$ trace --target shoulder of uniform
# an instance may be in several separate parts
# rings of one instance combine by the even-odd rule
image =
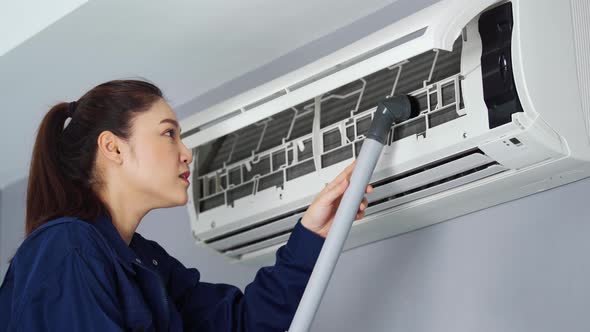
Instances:
[[[46,255],[51,256],[52,260],[60,259],[58,257],[68,255],[72,250],[77,249],[81,252],[85,252],[99,256],[108,252],[108,247],[102,236],[95,227],[83,220],[71,217],[63,217],[49,221],[31,233],[23,242],[17,251],[14,259],[24,258],[33,256]]]

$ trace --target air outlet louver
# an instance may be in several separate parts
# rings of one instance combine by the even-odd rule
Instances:
[[[457,187],[505,171],[505,168],[478,150],[472,150],[430,164],[410,171],[373,182],[374,192],[368,195],[369,207],[365,213],[369,216],[383,210]],[[257,224],[216,237],[211,238],[205,241],[210,247],[228,255],[234,257],[285,241],[297,220],[304,214],[306,208],[302,208],[285,215],[281,215],[261,221]]]

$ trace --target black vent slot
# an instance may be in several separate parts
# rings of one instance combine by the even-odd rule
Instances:
[[[453,120],[459,117],[459,115],[456,110],[455,106],[451,106],[439,110],[428,115],[429,119],[429,124],[430,128],[432,128],[445,123]]]
[[[321,160],[322,168],[325,168],[345,160],[349,159],[353,157],[353,144],[348,145],[329,152],[321,156]]]
[[[414,99],[419,111],[424,111],[428,110],[428,96],[426,92],[423,93],[415,97]]]
[[[442,85],[441,89],[442,101],[442,106],[446,106],[451,104],[455,102],[455,85],[451,83],[447,84]]]
[[[489,128],[494,128],[510,122],[512,114],[523,111],[516,89],[513,74],[513,69],[511,49],[511,39],[513,26],[512,3],[506,3],[481,14],[479,21],[479,30],[482,41],[482,49],[481,64],[482,70],[484,99],[488,108]]]
[[[378,102],[384,98],[392,94],[393,86],[395,82],[397,75],[399,69],[397,67],[392,69],[386,68],[376,72],[363,78],[366,82],[366,85],[360,105],[356,113],[362,112],[376,107]]]
[[[274,171],[278,170],[281,166],[285,165],[285,151],[283,150],[279,150],[281,151],[274,152],[272,155],[273,171]]]
[[[216,177],[214,176],[210,178],[209,178],[208,182],[208,186],[209,192],[208,191],[207,195],[212,195],[216,193],[217,191],[216,181]]]
[[[328,131],[323,134],[323,145],[324,151],[329,151],[340,146],[341,144],[341,139],[340,132],[337,128],[332,130]]]
[[[426,126],[425,117],[422,116],[404,124],[399,125],[394,128],[394,134],[393,141],[397,141],[402,139],[413,135],[417,135],[426,132]]]
[[[418,168],[411,170],[407,172],[389,177],[372,183],[372,186],[375,188],[396,181],[400,180],[407,177],[415,175],[422,172],[445,164],[455,160],[461,159],[472,154],[484,154],[481,150],[477,149],[473,149],[447,158],[442,159]]]
[[[222,193],[215,196],[210,197],[202,200],[200,202],[199,210],[202,212],[221,206],[225,204],[225,200],[224,193]]]
[[[350,126],[346,128],[346,136],[350,142],[354,141],[355,139],[354,126]]]
[[[321,128],[348,118],[352,112],[356,110],[356,107],[361,94],[363,85],[362,82],[357,80],[331,91],[326,98],[322,98],[321,108],[320,125]]]
[[[402,65],[400,77],[396,85],[395,92],[396,95],[404,95],[419,89],[423,87],[423,82],[428,80],[429,74],[434,61],[435,53],[433,52],[428,52],[421,55],[411,58],[408,63]]]
[[[224,253],[231,251],[240,249],[248,246],[268,240],[274,238],[278,237],[282,235],[291,233],[293,229],[294,228],[290,228],[281,232],[274,233],[254,240],[239,244],[240,245],[233,246],[222,251]]]
[[[438,55],[435,68],[430,82],[436,82],[460,72],[461,65],[461,61],[462,43],[461,36],[454,42],[452,52],[439,52]]]
[[[215,237],[209,239],[204,241],[207,244],[215,242],[226,239],[233,236],[264,226],[289,217],[308,210],[306,205],[305,207],[274,217],[267,219],[255,224]],[[227,250],[233,250],[233,248]]]
[[[283,181],[283,172],[277,172],[270,175],[266,176],[260,178],[258,184],[258,190],[256,191],[260,191],[273,187],[283,187],[284,182]]]
[[[265,151],[274,147],[276,147],[282,144],[282,140],[287,137],[289,128],[295,114],[294,110],[288,110],[272,116],[272,120],[267,123],[260,147],[258,151]]]
[[[289,181],[305,175],[311,173],[315,171],[315,166],[314,161],[315,160],[311,159],[307,161],[287,168],[287,181]]]
[[[293,127],[291,134],[288,138],[291,140],[304,136],[312,132],[312,126],[314,117],[313,106],[312,110],[307,113],[301,114],[303,115],[298,115],[295,119]]]
[[[312,141],[313,140],[309,139],[303,142],[303,147],[304,147],[303,151],[299,150],[298,153],[298,160],[301,161],[305,160],[309,158],[313,157],[313,152]]]
[[[358,136],[366,134],[370,127],[372,120],[372,119],[370,115],[356,120],[357,130],[357,134]]]
[[[229,172],[230,184],[237,185],[241,184],[241,171],[239,167],[232,169]]]
[[[267,155],[255,163],[253,161],[251,164],[251,169],[249,172],[245,166],[241,166],[243,167],[244,175],[244,181],[248,181],[254,177],[256,175],[261,175],[270,173],[270,157],[271,156]]]
[[[477,167],[464,172],[453,175],[448,177],[410,190],[397,194],[378,200],[370,202],[368,205],[370,207],[392,200],[399,198],[437,186],[451,181],[456,179],[461,178],[488,168],[493,165],[498,164],[494,162],[489,164],[488,164]]]
[[[255,124],[247,127],[238,131],[237,134],[238,139],[236,141],[235,147],[232,153],[230,162],[235,162],[246,158],[252,156],[255,151],[260,141],[261,136],[263,127]]]
[[[213,154],[209,154],[209,158],[213,157],[210,162],[203,162],[203,167],[200,168],[201,174],[205,174],[212,171],[222,168],[224,162],[228,161],[235,139],[235,135],[227,135],[215,142],[212,149],[212,150],[217,152]]]
[[[227,191],[228,195],[228,205],[234,206],[233,205],[234,202],[239,199],[250,195],[253,194],[253,186],[254,182],[250,182]]]

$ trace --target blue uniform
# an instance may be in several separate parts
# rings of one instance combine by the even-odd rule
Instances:
[[[276,265],[260,269],[252,283],[248,285],[243,293],[235,286],[202,282],[198,270],[185,267],[155,242],[146,239],[135,233],[128,247],[108,217],[102,216],[92,223],[73,218],[59,218],[43,225],[28,236],[19,248],[11,263],[0,290],[0,331],[224,331],[284,331],[288,329],[322,246],[324,239],[297,223],[287,243],[276,252]]]

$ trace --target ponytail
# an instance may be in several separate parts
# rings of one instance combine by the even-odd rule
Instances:
[[[48,221],[63,216],[70,216],[93,222],[101,213],[108,213],[105,205],[96,194],[96,185],[100,182],[95,171],[95,160],[97,148],[97,138],[102,131],[109,130],[125,140],[130,136],[130,125],[132,114],[147,110],[158,99],[163,97],[161,91],[152,84],[144,81],[127,80],[107,82],[96,87],[84,95],[76,104],[60,103],[51,108],[40,123],[33,151],[28,180],[26,204],[26,236]],[[69,117],[69,123],[63,128]]]

